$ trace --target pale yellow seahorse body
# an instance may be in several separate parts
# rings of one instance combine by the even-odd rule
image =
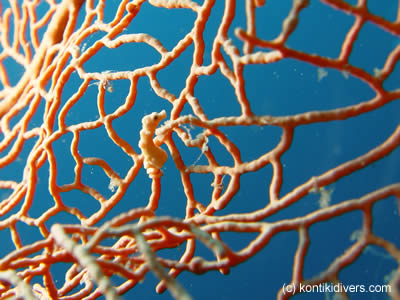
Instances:
[[[160,147],[155,144],[153,138],[155,131],[161,120],[163,120],[166,116],[165,109],[159,113],[154,112],[150,114],[143,117],[142,122],[142,128],[140,132],[140,136],[139,147],[141,149],[144,159],[144,167],[151,178],[157,177],[162,175],[161,169],[167,160],[168,156],[167,152]]]

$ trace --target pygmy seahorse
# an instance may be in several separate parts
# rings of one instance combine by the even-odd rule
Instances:
[[[154,112],[150,114],[143,117],[142,122],[142,128],[140,132],[140,136],[139,147],[141,149],[144,160],[144,166],[150,178],[158,177],[162,175],[162,171],[160,170],[164,164],[167,160],[168,156],[167,152],[165,151],[154,143],[153,136],[157,127],[162,119],[166,118],[166,112],[164,110],[159,113]]]

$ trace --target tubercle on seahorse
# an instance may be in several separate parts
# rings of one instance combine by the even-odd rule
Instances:
[[[163,120],[166,116],[166,111],[164,110],[159,113],[154,112],[150,114],[143,117],[142,122],[142,128],[140,132],[140,140],[138,145],[142,152],[144,159],[144,166],[150,178],[158,177],[162,175],[162,171],[160,170],[167,160],[168,156],[167,152],[160,147],[155,144],[153,138],[155,131],[161,120]]]

